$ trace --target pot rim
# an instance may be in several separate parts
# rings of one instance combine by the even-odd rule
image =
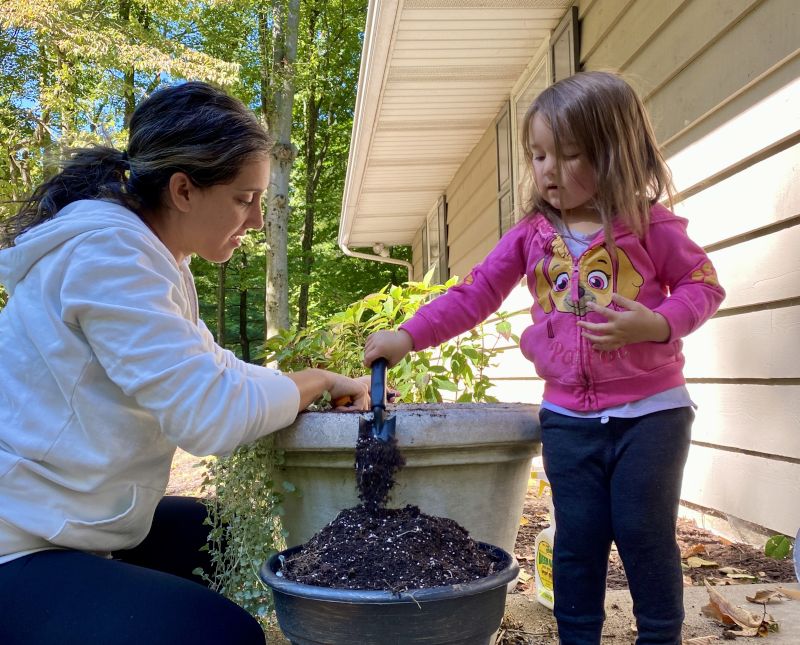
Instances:
[[[501,548],[484,542],[476,542],[479,548],[488,553],[503,568],[485,577],[465,583],[420,589],[396,593],[390,591],[358,590],[323,587],[290,581],[275,574],[280,565],[279,558],[289,556],[302,549],[302,544],[274,554],[262,566],[259,573],[261,580],[275,592],[308,599],[332,602],[387,604],[407,603],[414,604],[474,595],[486,592],[506,585],[519,574],[519,565],[511,555]]]

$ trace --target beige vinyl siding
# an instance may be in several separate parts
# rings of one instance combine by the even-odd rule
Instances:
[[[412,246],[412,255],[413,279],[420,282],[424,276],[423,267],[423,259],[424,255],[422,245],[422,227],[414,235]]]
[[[448,260],[450,275],[462,278],[491,251],[499,239],[499,215],[497,197],[496,133],[493,121],[470,154],[461,165],[447,188]],[[538,403],[541,399],[541,382],[536,376],[531,363],[522,357],[516,344],[503,342],[500,348],[503,352],[501,360],[487,372],[495,383],[491,393],[500,400]],[[513,332],[519,335],[530,320],[531,295],[524,284],[514,290],[499,309],[505,312],[521,312],[511,318]],[[414,257],[416,276],[418,264],[421,270],[421,231],[415,236]],[[451,395],[443,391],[443,395],[447,400]],[[488,319],[487,324],[492,325],[494,319]]]
[[[621,69],[644,96],[671,167],[679,197],[675,212],[689,219],[689,234],[708,249],[728,296],[717,316],[685,340],[686,372],[692,396],[699,405],[682,495],[686,500],[793,536],[800,524],[800,506],[793,501],[800,487],[800,253],[800,181],[800,59],[798,48],[800,7],[795,0],[594,0],[581,3],[582,35],[581,59],[585,69]]]
[[[448,205],[448,260],[450,275],[466,276],[470,269],[486,255],[498,239],[497,170],[495,147],[496,141],[493,123],[459,168],[446,190]]]

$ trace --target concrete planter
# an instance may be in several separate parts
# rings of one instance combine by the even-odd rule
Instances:
[[[452,518],[467,529],[473,539],[497,546],[509,553],[513,552],[533,458],[540,453],[538,406],[523,404],[402,404],[389,410],[397,415],[396,436],[407,463],[400,472],[391,495],[390,506],[416,505],[427,514]],[[284,478],[296,486],[298,493],[287,495],[283,524],[288,533],[287,544],[291,547],[305,542],[335,517],[339,511],[359,504],[355,486],[354,455],[359,415],[353,413],[302,413],[294,425],[276,434],[276,447],[285,450]]]

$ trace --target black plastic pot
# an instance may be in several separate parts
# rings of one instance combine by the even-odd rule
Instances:
[[[492,634],[500,627],[505,605],[507,586],[518,574],[519,566],[507,552],[494,546],[479,542],[480,548],[486,551],[497,563],[495,573],[473,582],[418,590],[397,594],[386,591],[365,591],[319,587],[290,581],[275,574],[280,568],[280,556],[288,557],[302,547],[295,547],[274,555],[261,567],[260,578],[272,589],[279,624],[286,637],[295,645],[488,645]]]

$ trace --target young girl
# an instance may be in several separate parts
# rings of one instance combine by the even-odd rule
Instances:
[[[528,110],[523,127],[523,146],[534,177],[526,218],[505,235],[489,255],[460,284],[422,308],[396,331],[375,332],[365,343],[365,365],[383,355],[392,366],[412,350],[429,348],[469,329],[495,311],[524,275],[534,300],[531,325],[522,334],[519,345],[545,383],[540,415],[545,469],[552,487],[557,529],[554,554],[555,614],[562,644],[599,644],[602,630],[607,563],[612,540],[616,543],[629,580],[638,629],[638,644],[680,644],[683,616],[682,575],[675,531],[680,489],[694,415],[682,372],[681,340],[715,313],[724,296],[708,257],[686,234],[686,223],[658,203],[671,195],[670,176],[641,101],[627,83],[612,73],[586,72],[564,79],[543,91]]]
[[[260,202],[268,184],[271,140],[257,119],[242,103],[205,83],[191,82],[159,89],[138,107],[131,118],[127,151],[98,147],[74,151],[62,171],[39,187],[14,217],[3,223],[0,277],[11,297],[0,315],[0,633],[2,644],[260,644],[265,640],[258,622],[238,606],[201,584],[193,569],[212,570],[207,550],[206,507],[193,498],[163,497],[176,445],[196,455],[223,454],[293,422],[297,413],[327,389],[333,397],[349,396],[355,409],[367,408],[367,383],[318,369],[287,374],[245,363],[217,345],[198,315],[197,295],[188,265],[192,254],[220,263],[229,259],[247,230],[263,226]]]

